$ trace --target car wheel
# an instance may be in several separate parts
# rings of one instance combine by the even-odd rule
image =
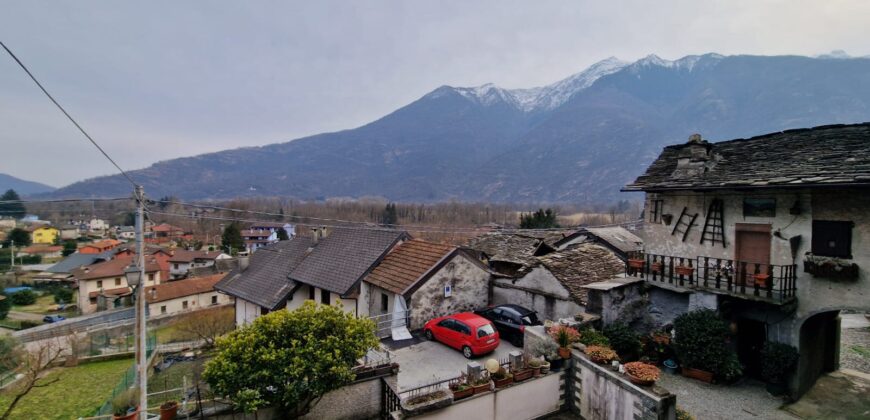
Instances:
[[[434,340],[434,337],[431,331],[432,330],[425,330],[424,336],[425,334],[426,339],[431,341]]]
[[[470,359],[473,357],[473,353],[470,347],[468,346],[463,346],[462,348],[462,352],[465,358]]]

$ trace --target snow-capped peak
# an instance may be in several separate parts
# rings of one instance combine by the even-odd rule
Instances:
[[[708,58],[717,60],[725,57],[718,54],[711,53],[703,55],[691,55],[672,61],[664,59],[654,54],[651,54],[637,61],[630,66],[636,70],[643,67],[652,67],[652,66],[669,68],[681,70],[692,71],[697,63],[704,58]]]

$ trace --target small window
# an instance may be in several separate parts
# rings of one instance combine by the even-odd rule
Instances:
[[[175,263],[177,264],[174,264],[174,269],[178,269],[179,268],[179,264]]]
[[[216,305],[218,302],[218,295],[217,297],[216,295],[211,297],[211,303],[212,305]]]
[[[387,294],[383,293],[381,293],[381,311],[383,312],[387,312],[389,307],[389,299]]]
[[[743,207],[743,213],[744,217],[776,217],[776,199],[772,198],[744,198]]]
[[[148,275],[148,279],[149,281],[153,281],[155,279],[155,275],[156,274],[152,273]]]
[[[308,286],[309,294],[308,300],[314,300],[315,298],[315,288],[311,286]]]
[[[121,280],[120,278],[116,278],[115,281],[115,286],[120,286],[121,284]]]
[[[478,328],[477,333],[477,337],[479,338],[494,334],[495,331],[492,325],[493,324],[486,324]]]
[[[182,309],[187,309],[188,307],[188,303],[186,300],[182,302]]]
[[[162,305],[160,309],[161,314],[166,314],[167,312],[167,307],[164,305]]]
[[[330,292],[326,290],[322,289],[321,290],[321,303],[324,304],[329,305],[330,303]]]
[[[96,287],[100,289],[103,288],[103,284],[102,280],[98,280],[96,283]]]
[[[454,330],[462,334],[467,335],[471,335],[471,329],[465,324],[461,322],[457,321],[455,321],[454,328]]]
[[[440,327],[442,327],[450,329],[454,329],[454,320],[448,318],[440,321],[437,325]]]
[[[665,200],[659,199],[651,199],[649,206],[649,222],[655,223],[659,223],[662,221],[663,201]]]
[[[828,221],[814,220],[812,226],[811,252],[815,255],[821,256],[851,259],[852,230],[854,223],[850,221]]]

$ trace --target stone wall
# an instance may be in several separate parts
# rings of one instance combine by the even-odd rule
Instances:
[[[541,319],[557,320],[561,318],[569,318],[573,319],[575,315],[584,312],[584,307],[576,303],[561,283],[545,268],[538,266],[519,279],[513,279],[497,278],[493,280],[493,305],[506,304],[517,304],[537,311]]]
[[[657,386],[647,387],[640,387],[633,384],[622,375],[606,367],[593,363],[577,350],[572,352],[571,390],[571,410],[587,420],[674,420],[676,416],[676,396],[664,389]]]
[[[465,255],[460,253],[427,279],[425,283],[411,295],[408,306],[411,312],[409,329],[414,330],[422,328],[427,321],[433,318],[454,313],[485,308],[488,304],[488,294],[490,275],[488,271]],[[444,289],[447,284],[451,284],[452,290],[451,296],[445,297]]]

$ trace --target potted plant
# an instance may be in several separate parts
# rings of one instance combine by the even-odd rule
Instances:
[[[642,258],[629,258],[628,260],[628,264],[630,268],[637,270],[641,270],[644,268],[645,264],[645,260]]]
[[[719,317],[715,310],[704,309],[686,313],[677,317],[674,323],[675,333],[673,344],[684,375],[707,382],[712,382],[714,378],[727,382],[734,380],[742,374],[742,368],[735,352],[727,345],[731,334],[728,323]]]
[[[473,389],[475,395],[487,392],[491,390],[491,382],[488,376],[481,375],[478,379],[470,383],[470,384]]]
[[[139,393],[138,388],[129,388],[116,395],[111,401],[113,416],[113,420],[131,420],[135,419],[138,413],[138,397]]]
[[[519,382],[525,380],[529,378],[534,374],[533,370],[530,366],[530,361],[525,362],[523,367],[513,372],[514,382]]]
[[[770,275],[765,273],[761,273],[759,274],[754,274],[753,276],[755,284],[760,288],[767,288],[768,286],[768,281],[770,277]]]
[[[677,275],[685,276],[690,277],[693,275],[695,268],[690,266],[682,265],[678,265],[674,267],[674,271],[675,271]]]
[[[513,375],[507,371],[504,367],[500,367],[497,371],[491,374],[491,377],[496,388],[502,388],[512,383],[513,381]]]
[[[779,396],[787,394],[787,388],[786,384],[789,373],[792,372],[798,360],[799,354],[795,347],[783,343],[775,342],[768,342],[764,344],[761,353],[761,373],[767,384],[766,388],[771,395]]]
[[[662,273],[663,265],[664,264],[660,261],[654,261],[650,266],[650,270],[654,273]]]
[[[174,401],[168,401],[163,403],[160,407],[160,420],[173,420],[176,418],[178,407],[178,402]]]
[[[551,368],[551,366],[550,362],[546,360],[542,360],[541,362],[541,366],[540,371],[541,375],[545,375],[549,373]]]
[[[601,364],[608,364],[612,362],[610,361],[618,360],[618,357],[615,351],[609,348],[610,347],[592,345],[587,347],[585,351],[587,355],[593,362]]]
[[[656,366],[641,362],[630,362],[623,365],[626,374],[631,382],[637,385],[645,386],[649,386],[655,383],[660,378],[660,371]]]
[[[449,387],[453,394],[453,400],[459,400],[468,397],[474,394],[474,388],[465,381],[461,380],[455,383],[451,383]]]
[[[532,375],[536,377],[541,375],[541,371],[542,365],[543,363],[541,359],[535,358],[531,358],[528,363],[527,365],[529,369],[532,373]]]
[[[550,336],[555,340],[559,347],[558,352],[559,356],[565,359],[569,359],[571,355],[570,345],[575,342],[579,341],[580,335],[576,329],[562,325],[554,326],[550,331]]]

